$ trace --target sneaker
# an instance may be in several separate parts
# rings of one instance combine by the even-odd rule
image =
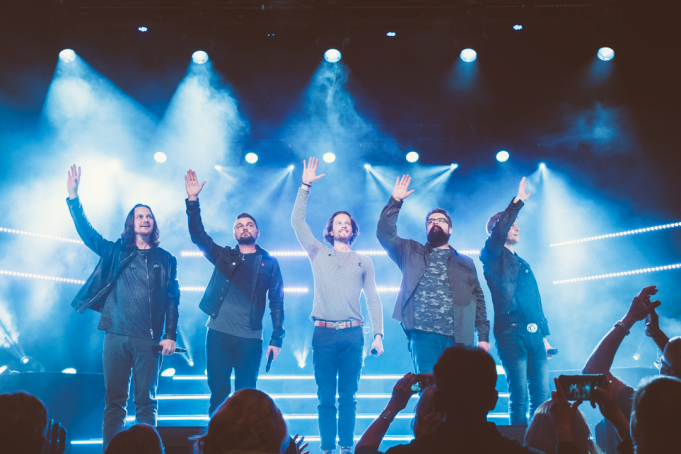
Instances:
[[[323,454],[334,454],[334,450],[323,450]]]
[[[341,454],[352,454],[353,450],[353,446],[346,447],[342,447],[341,445],[340,450],[341,448]]]

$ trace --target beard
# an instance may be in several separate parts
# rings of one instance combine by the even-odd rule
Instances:
[[[444,232],[439,226],[435,225],[430,230],[427,235],[427,239],[429,244],[434,247],[439,247],[444,245],[448,243],[450,236],[450,234]]]
[[[238,244],[245,245],[252,245],[256,243],[256,239],[254,236],[250,235],[246,237],[242,236],[237,239]]]

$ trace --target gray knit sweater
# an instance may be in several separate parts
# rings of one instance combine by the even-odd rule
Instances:
[[[314,279],[314,291],[313,308],[310,318],[328,321],[363,320],[360,304],[360,294],[364,291],[374,336],[378,334],[383,335],[383,315],[381,302],[375,282],[375,273],[372,260],[367,256],[353,252],[338,252],[326,246],[315,238],[305,219],[309,191],[299,189],[292,214],[291,223],[299,242],[308,255],[312,268]]]

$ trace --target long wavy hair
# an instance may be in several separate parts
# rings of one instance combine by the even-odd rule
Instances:
[[[556,450],[557,442],[553,425],[550,419],[549,412],[551,402],[549,399],[538,407],[527,429],[525,437],[525,444],[548,454],[555,454]],[[582,411],[578,410],[575,417],[573,427],[573,434],[574,440],[580,454],[604,454],[601,450],[591,438],[591,432]]]
[[[213,415],[208,426],[206,433],[196,439],[195,448],[195,454],[219,454],[236,449],[274,453],[282,453],[282,445],[287,436],[287,427],[280,410],[269,396],[261,391],[247,388],[237,391],[222,404]]]
[[[153,246],[156,247],[160,245],[160,231],[154,214],[149,206],[142,204],[136,204],[128,214],[125,223],[124,230],[121,235],[124,244],[128,247],[135,247],[134,219],[135,209],[139,207],[145,207],[150,211],[154,220],[154,226],[151,235],[151,241]]]
[[[350,218],[352,230],[352,236],[348,240],[348,244],[352,245],[360,233],[359,231],[359,227],[357,223],[349,212],[345,211],[337,211],[330,217],[323,231],[323,237],[325,241],[333,246],[334,244],[334,236],[332,235],[333,229],[333,224],[335,217],[341,214],[345,214]]]

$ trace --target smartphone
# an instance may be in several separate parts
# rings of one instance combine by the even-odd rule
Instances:
[[[584,400],[592,401],[594,398],[592,394],[593,390],[604,387],[606,383],[606,379],[605,375],[600,374],[594,375],[560,375],[558,378],[560,385],[569,401]]]
[[[411,392],[414,393],[418,393],[422,391],[425,387],[422,382],[421,380],[418,380],[414,382],[411,387]]]
[[[547,350],[547,354],[551,356],[554,356],[558,354],[558,349],[556,348],[552,348]]]

